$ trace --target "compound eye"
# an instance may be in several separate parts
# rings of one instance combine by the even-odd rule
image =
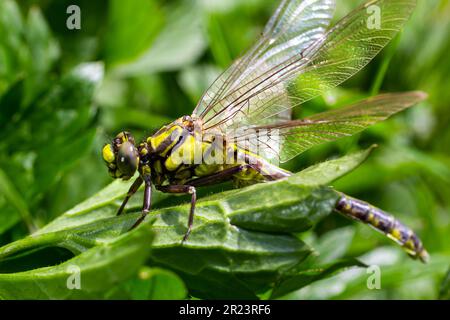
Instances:
[[[137,151],[134,145],[130,142],[126,140],[120,147],[117,154],[117,158],[116,163],[119,170],[122,174],[124,179],[128,179],[132,177],[137,169],[139,160]]]
[[[114,151],[112,146],[111,144],[107,144],[103,147],[102,152],[103,160],[109,164],[114,163],[115,159]]]

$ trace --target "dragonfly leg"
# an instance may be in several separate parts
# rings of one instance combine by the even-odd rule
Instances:
[[[156,187],[159,191],[167,193],[178,193],[191,194],[191,205],[190,212],[188,220],[188,229],[183,239],[183,242],[186,241],[190,234],[192,229],[195,210],[196,200],[197,200],[196,193],[196,187],[203,186],[220,182],[226,180],[248,167],[253,167],[249,164],[245,164],[230,168],[229,168],[219,172],[206,176],[188,181],[186,185],[178,185],[158,186]]]
[[[192,229],[195,210],[196,200],[197,200],[196,193],[196,189],[194,186],[188,185],[170,185],[166,186],[157,186],[156,188],[160,191],[167,193],[186,194],[191,194],[191,203],[190,212],[188,220],[188,228],[186,233],[183,239],[183,242],[186,241],[191,232]]]
[[[131,186],[128,191],[126,196],[121,205],[116,215],[121,215],[128,201],[136,192],[139,188],[143,182],[143,179],[140,177],[138,177]]]
[[[245,165],[241,165],[234,167],[229,168],[210,175],[194,179],[187,182],[189,185],[197,187],[211,184],[215,184],[219,182],[221,182],[230,178],[235,174],[236,174],[247,168],[252,167],[250,164],[243,164]]]
[[[145,183],[144,196],[142,212],[140,217],[139,218],[133,225],[130,229],[131,230],[135,228],[143,221],[150,210],[151,206],[152,186],[150,177],[148,176],[149,177],[144,177]]]

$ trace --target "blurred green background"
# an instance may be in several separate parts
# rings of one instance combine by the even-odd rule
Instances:
[[[251,45],[259,35],[278,2],[265,0],[125,1],[26,0],[22,1],[0,0],[0,245],[22,238],[32,230],[40,227],[111,182],[100,154],[101,147],[120,130],[129,130],[139,139],[179,116],[191,113],[202,93],[220,72]],[[363,226],[337,216],[327,218],[309,236],[314,239],[329,230],[344,228],[349,240],[341,245],[349,256],[361,256],[384,266],[382,289],[370,291],[366,287],[364,270],[344,272],[286,296],[293,299],[325,298],[437,298],[450,261],[450,76],[450,2],[443,0],[419,1],[414,14],[402,33],[362,71],[341,86],[295,110],[296,116],[333,108],[378,92],[422,90],[430,94],[427,101],[356,136],[314,148],[286,164],[287,169],[297,171],[312,164],[377,143],[379,147],[361,167],[335,183],[337,189],[370,202],[394,214],[420,234],[433,259],[428,266],[411,264],[406,256],[382,236]],[[70,30],[66,27],[67,7],[73,3],[81,7],[81,30]],[[336,18],[341,17],[362,1],[348,0],[338,2]]]

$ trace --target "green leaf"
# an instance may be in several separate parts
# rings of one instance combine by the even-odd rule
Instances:
[[[38,74],[43,74],[49,71],[54,63],[58,59],[60,52],[58,43],[53,39],[48,25],[39,8],[37,7],[32,7],[28,14],[26,25],[26,30],[25,34],[30,51],[33,58],[29,66],[31,70]]]
[[[323,265],[317,265],[310,268],[305,268],[302,270],[297,270],[296,274],[291,277],[284,279],[277,283],[275,288],[271,294],[270,298],[272,299],[281,297],[286,294],[293,291],[300,289],[316,281],[318,281],[328,277],[334,274],[338,271],[351,267],[364,267],[365,265],[356,259],[342,259]]]
[[[4,186],[8,189],[5,193],[8,203],[0,204],[2,220],[5,224],[1,225],[2,232],[11,227],[18,220],[14,210],[18,212],[31,230],[33,223],[31,216],[37,221],[36,207],[39,201],[43,201],[43,195],[60,179],[63,172],[69,169],[90,150],[96,131],[94,124],[95,109],[92,103],[92,97],[97,86],[103,77],[103,65],[99,63],[86,63],[77,66],[59,79],[45,83],[46,89],[42,91],[40,95],[29,103],[24,102],[26,93],[24,89],[27,85],[30,77],[18,81],[10,87],[4,96],[0,98],[0,125],[3,124],[2,132],[8,139],[0,140],[0,167],[8,176],[8,183],[3,175]],[[43,18],[35,17],[37,23]]]
[[[391,247],[385,247],[383,248],[377,248],[372,251],[365,254],[358,259],[369,266],[375,265],[380,267],[381,271],[381,290],[367,290],[367,282],[369,273],[367,269],[353,270],[351,274],[339,274],[333,279],[324,280],[324,287],[335,287],[340,289],[331,293],[327,298],[340,299],[389,299],[390,295],[402,296],[408,299],[423,299],[433,294],[434,300],[440,288],[436,288],[436,275],[440,275],[440,280],[448,268],[448,264],[449,258],[448,254],[432,254],[429,264],[419,264],[405,256],[399,251]]]
[[[139,244],[153,250],[148,262],[152,267],[160,267],[173,271],[183,279],[192,295],[202,298],[255,298],[273,288],[275,297],[324,277],[346,266],[355,265],[355,261],[339,261],[335,263],[313,265],[305,259],[312,253],[312,249],[292,233],[306,230],[332,212],[339,195],[332,188],[312,184],[314,170],[306,170],[283,180],[258,184],[238,190],[232,190],[200,199],[197,203],[193,230],[188,240],[184,244],[180,243],[185,233],[190,204],[158,209],[151,212],[152,221],[146,220],[143,224],[154,232],[156,237],[152,245],[147,241]],[[70,210],[33,235],[0,248],[0,260],[6,270],[14,259],[24,259],[35,251],[47,247],[58,247],[80,256],[106,243],[114,242],[117,237],[127,239],[127,231],[140,215],[140,205],[131,204],[128,215],[114,216],[129,183],[116,181],[90,199]],[[365,158],[360,152],[343,160],[332,160],[329,165],[334,169],[339,162],[339,175],[355,167],[357,163]],[[329,183],[338,176],[335,170],[326,170],[326,163],[322,163],[320,179],[324,183]],[[49,263],[55,263],[61,255],[55,254]],[[155,193],[157,203],[161,194]],[[129,263],[127,259],[122,261],[125,266]],[[141,299],[145,293],[139,293]],[[346,160],[351,164],[345,165]]]
[[[441,299],[450,300],[450,269],[449,269],[442,283],[439,295],[440,300]]]
[[[180,74],[178,78],[178,81],[183,90],[188,94],[192,102],[193,103],[197,103],[203,93],[220,74],[220,69],[217,68],[211,65],[203,65],[199,66],[194,66],[185,68]]]
[[[24,100],[28,104],[43,89],[49,84],[45,77],[52,68],[60,55],[60,51],[58,43],[52,36],[50,29],[39,8],[36,6],[31,7],[28,12],[28,16],[24,19],[21,14],[20,9],[15,1],[5,0],[0,3],[0,95],[10,83],[14,83],[20,77],[26,76],[25,81]]]
[[[133,127],[148,128],[150,123],[152,127],[159,128],[166,124],[171,122],[171,119],[167,117],[154,114],[150,114],[146,112],[134,109],[130,109],[129,107],[124,107],[120,108],[115,108],[109,111],[108,118],[105,117],[104,123],[106,127],[121,128]]]
[[[9,203],[11,203],[27,226],[31,232],[34,230],[34,226],[28,207],[26,203],[22,197],[8,177],[4,171],[0,167],[0,191]]]
[[[153,41],[164,21],[164,14],[156,1],[148,1],[132,0],[124,2],[119,0],[114,0],[109,3],[108,18],[108,25],[105,43],[105,49],[106,60],[108,64],[114,64],[122,62],[126,62],[133,59],[144,51]]]
[[[370,146],[370,148],[347,155],[337,159],[331,160],[311,166],[296,175],[295,182],[304,185],[313,186],[330,184],[333,181],[343,176],[358,167],[361,163],[365,161],[376,145]]]
[[[305,187],[301,185],[289,183],[291,180],[285,180],[285,187],[277,183],[277,188],[249,188],[237,194],[231,199],[227,201],[227,206],[232,212],[228,216],[232,224],[240,226],[247,229],[254,230],[272,232],[299,232],[306,231],[332,211],[337,200],[336,194],[332,189],[324,187]],[[254,197],[255,191],[258,197]],[[263,203],[261,199],[267,199]]]
[[[95,130],[92,126],[92,99],[95,89],[103,77],[103,65],[99,63],[89,63],[78,66],[62,79],[38,104],[41,114],[37,114],[34,119],[39,118],[43,120],[35,122],[39,124],[39,128],[34,128],[36,133],[33,138],[33,144],[38,146],[35,169],[36,182],[39,187],[39,192],[45,192],[64,170],[69,168],[89,151],[94,138]],[[57,110],[46,114],[45,110]],[[62,164],[55,167],[55,163]]]
[[[334,230],[328,232],[320,238],[320,242],[314,245],[315,249],[321,254],[317,258],[320,263],[330,263],[334,261],[343,257],[350,245],[352,241],[354,235],[354,231],[353,227],[345,227]]]
[[[271,294],[271,298],[280,298],[294,290],[298,290],[314,282],[331,276],[344,269],[352,267],[361,267],[365,265],[354,258],[343,258],[350,244],[354,234],[352,227],[346,227],[330,231],[317,240],[313,242],[314,249],[314,253],[308,257],[299,270],[297,270],[294,277],[285,279],[281,279]]]
[[[93,246],[75,257],[57,265],[42,267],[32,270],[21,272],[0,274],[0,297],[4,299],[67,299],[72,298],[79,299],[94,298],[102,298],[105,292],[134,275],[138,269],[145,261],[150,252],[150,244],[152,240],[152,234],[148,225],[147,225],[121,236],[97,243]],[[89,235],[71,233],[65,241],[71,241],[73,246],[84,246]],[[40,237],[39,245],[49,245],[56,246],[59,242],[51,242],[59,237],[54,234],[47,234]],[[11,264],[17,264],[18,257],[9,257]],[[1,267],[6,263],[3,259]],[[78,283],[76,278],[79,274],[79,281]],[[75,286],[79,283],[79,290]]]
[[[6,199],[1,199],[3,200],[2,202],[0,216],[0,235],[1,235],[18,223],[21,219],[20,215],[19,214],[15,208],[9,205],[5,204],[2,203],[6,201]]]
[[[115,298],[139,300],[177,300],[187,298],[187,290],[182,280],[173,272],[159,268],[154,268],[144,267],[139,271],[138,275],[122,284],[118,289],[111,293],[110,293],[108,298]]]
[[[27,53],[21,52],[19,50],[24,48],[21,37],[24,29],[24,25],[20,10],[16,2],[9,0],[0,1],[0,81],[0,93],[1,95],[11,82],[14,82],[20,71],[20,63],[28,57]]]
[[[2,134],[7,134],[10,129],[7,128],[10,127],[10,123],[13,121],[13,117],[20,111],[22,102],[22,97],[24,84],[22,79],[21,79],[9,87],[3,96],[0,96],[0,125],[4,133]]]
[[[149,48],[137,59],[127,64],[118,65],[113,72],[122,76],[129,76],[146,75],[153,72],[169,71],[173,71],[193,63],[204,51],[206,47],[206,41],[202,28],[202,17],[201,12],[195,2],[184,2],[167,8],[172,12],[168,13],[166,26],[161,31]]]
[[[36,160],[35,172],[37,185],[40,187],[39,192],[45,192],[60,175],[64,171],[71,167],[79,159],[88,153],[93,141],[95,133],[95,128],[90,128],[71,141],[59,144],[52,143],[39,150]],[[61,163],[62,165],[55,167],[54,163]]]

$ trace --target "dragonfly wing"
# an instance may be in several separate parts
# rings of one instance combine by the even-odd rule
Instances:
[[[259,66],[247,72],[247,64],[241,65],[239,61],[234,64],[230,73],[241,73],[245,76],[236,75],[233,79],[239,80],[228,86],[228,90],[207,92],[207,98],[201,101],[207,106],[200,106],[196,112],[203,120],[205,130],[218,129],[226,134],[226,130],[261,124],[276,123],[278,114],[283,114],[289,109],[319,95],[326,90],[338,85],[359,71],[392,39],[409,17],[415,5],[415,0],[373,0],[364,4],[345,17],[325,34],[317,33],[314,41],[305,41],[301,47],[290,47],[289,55],[279,54],[272,60],[277,64],[269,66],[255,58],[265,56],[258,53],[255,57],[254,53],[244,59],[249,59],[251,65]],[[265,40],[270,42],[270,36]],[[328,17],[323,21],[329,21]]]
[[[201,118],[206,122],[216,123],[225,118],[229,117],[233,110],[225,107],[230,101],[236,99],[243,93],[242,84],[248,83],[267,77],[273,68],[281,64],[287,59],[293,58],[324,36],[334,12],[335,0],[283,0],[266,26],[260,39],[243,57],[238,60],[219,77],[204,94],[193,113],[194,116]],[[283,85],[271,88],[274,94],[260,95],[258,99],[260,105],[264,103],[270,106],[272,112],[279,105],[280,111],[273,121],[286,120],[290,117],[290,112],[281,112],[289,102],[286,89]],[[247,123],[251,123],[247,116],[243,121],[247,118]],[[249,109],[247,115],[251,114]]]
[[[301,120],[295,120],[271,125],[248,128],[240,132],[239,136],[233,137],[235,142],[241,147],[245,147],[249,150],[270,159],[277,159],[281,162],[285,162],[313,146],[357,133],[371,125],[384,120],[392,115],[405,109],[425,99],[427,94],[419,91],[391,94],[384,94],[361,101],[349,106],[317,114]]]

